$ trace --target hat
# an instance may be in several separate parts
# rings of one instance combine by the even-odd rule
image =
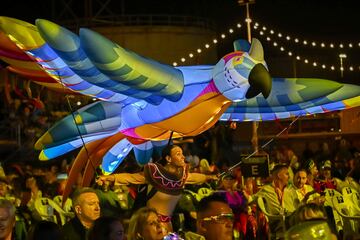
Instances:
[[[326,160],[323,165],[322,168],[325,169],[331,169],[331,161],[330,160]]]
[[[205,159],[201,159],[199,165],[201,173],[202,172],[209,172],[211,171],[210,168],[209,162]]]
[[[302,168],[306,169],[304,170],[309,170],[315,167],[316,166],[313,160],[311,159],[307,159],[309,160],[305,161]]]
[[[221,179],[222,180],[226,179],[231,180],[232,180],[236,179],[234,175],[230,173],[227,173],[223,175]]]

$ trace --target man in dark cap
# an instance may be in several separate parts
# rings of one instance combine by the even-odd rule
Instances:
[[[314,187],[314,182],[317,182],[318,180],[319,172],[317,167],[315,163],[312,159],[309,159],[305,161],[302,167],[304,169],[307,171],[307,184],[308,184],[313,187]]]

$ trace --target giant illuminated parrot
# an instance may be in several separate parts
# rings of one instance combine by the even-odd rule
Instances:
[[[54,89],[65,88],[71,91],[90,96],[99,100],[76,111],[55,124],[37,142],[35,147],[41,150],[40,160],[51,159],[78,148],[82,148],[73,167],[74,171],[84,170],[84,179],[90,179],[94,172],[93,166],[101,165],[103,172],[112,173],[132,149],[139,163],[144,164],[150,159],[153,149],[166,143],[172,132],[174,138],[197,135],[207,130],[218,121],[263,121],[280,119],[339,110],[360,105],[360,86],[343,84],[328,80],[312,78],[271,78],[264,60],[263,48],[258,40],[253,39],[250,47],[240,40],[234,43],[235,51],[222,57],[215,66],[186,66],[172,67],[140,56],[123,48],[90,29],[81,29],[79,36],[56,24],[46,20],[37,20],[35,26],[19,20],[0,16],[0,40],[7,43],[0,47],[0,59],[8,64],[8,69],[26,76]]]

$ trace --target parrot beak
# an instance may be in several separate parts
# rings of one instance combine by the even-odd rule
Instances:
[[[263,94],[264,98],[267,98],[270,94],[272,86],[272,79],[268,71],[265,67],[264,65],[259,63],[255,65],[255,66],[251,71],[248,78],[250,86],[246,94],[246,98],[249,99],[254,97],[261,93]]]

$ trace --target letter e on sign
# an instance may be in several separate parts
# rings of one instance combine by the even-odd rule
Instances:
[[[259,175],[258,168],[260,166],[256,165],[252,165],[251,167],[252,175],[256,175],[254,176]]]

